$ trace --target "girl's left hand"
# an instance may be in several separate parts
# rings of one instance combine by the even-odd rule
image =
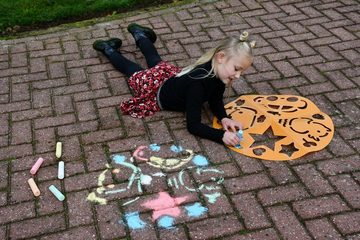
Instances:
[[[223,118],[221,121],[223,128],[225,131],[229,131],[236,132],[241,129],[242,129],[242,124],[239,122],[237,122],[231,119],[227,118]]]

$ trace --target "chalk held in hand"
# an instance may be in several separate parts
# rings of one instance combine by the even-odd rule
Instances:
[[[34,195],[34,196],[38,197],[36,196],[40,196],[40,191],[35,182],[33,178],[29,178],[31,179],[28,179],[28,184],[29,184],[32,191]]]
[[[65,196],[53,185],[52,184],[49,188],[49,189],[59,201],[63,201],[65,198]]]
[[[243,139],[243,131],[240,129],[237,133],[237,135],[241,142]],[[241,149],[242,147],[240,144],[240,143],[236,145],[235,144],[235,148]]]
[[[32,167],[30,171],[31,174],[34,175],[35,175],[38,170],[43,162],[44,162],[44,159],[40,157]]]
[[[58,179],[64,179],[64,171],[65,171],[64,167],[64,163],[63,161],[59,161],[58,166]]]
[[[61,157],[62,153],[62,142],[57,142],[56,147],[56,157],[59,158]]]

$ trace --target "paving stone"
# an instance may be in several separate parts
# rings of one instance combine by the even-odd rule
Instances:
[[[273,184],[267,176],[267,175],[261,173],[259,174],[254,174],[236,178],[226,179],[224,183],[224,184],[228,192],[233,194],[248,191],[255,190],[267,187],[274,185]]]
[[[301,239],[312,239],[306,231],[304,227],[296,217],[296,216],[292,211],[287,205],[282,205],[284,206],[278,206],[269,208],[267,211],[273,221],[274,221],[275,225],[279,231],[282,236],[287,239],[292,239],[296,238]]]
[[[60,239],[67,239],[80,240],[84,239],[93,240],[97,239],[96,230],[94,226],[81,226],[81,227],[69,229],[58,233],[47,235],[44,236],[39,239],[43,240]]]
[[[83,191],[79,192],[71,193],[66,194],[68,210],[69,212],[69,223],[70,227],[73,227],[81,225],[85,225],[93,223],[92,212],[91,207],[91,203],[88,201],[86,199],[88,195],[88,191]]]
[[[242,225],[241,224],[235,216],[231,215],[215,218],[202,220],[198,222],[187,225],[189,226],[189,232],[191,237],[197,239],[204,239],[218,237],[236,232],[243,229]],[[213,227],[209,229],[209,226]]]
[[[342,195],[349,204],[354,208],[359,208],[360,204],[360,186],[348,175],[337,175],[339,176],[330,177],[330,180],[332,183]]]
[[[11,239],[15,239],[28,238],[44,234],[52,233],[61,230],[65,229],[65,217],[61,214],[54,215],[41,217],[33,219],[25,220],[20,222],[14,223],[10,225],[10,235]]]
[[[12,145],[16,145],[26,143],[30,143],[32,140],[32,134],[31,125],[30,121],[24,121],[22,122],[16,122],[12,124],[12,128],[11,130],[12,134],[11,143]]]
[[[2,162],[0,162],[0,189],[7,188],[8,184],[8,175],[9,177],[8,172],[9,170],[8,166],[8,162],[4,161]]]
[[[105,239],[112,239],[126,236],[125,226],[121,223],[122,216],[116,203],[112,203],[104,206],[98,205],[96,207],[97,219],[97,223],[99,227],[101,237]]]
[[[332,220],[339,229],[343,234],[349,234],[358,232],[360,228],[360,217],[359,212],[349,212],[351,213],[347,213],[339,215],[332,217]]]
[[[232,199],[235,205],[237,210],[239,211],[240,215],[244,220],[245,228],[250,230],[267,227],[270,227],[271,225],[265,214],[265,213],[261,206],[257,201],[254,195],[253,194],[245,193],[246,194],[241,194],[233,196]]]
[[[297,202],[293,203],[294,208],[299,215],[304,219],[316,217],[328,214],[332,214],[337,213],[344,211],[349,210],[349,209],[345,203],[341,200],[339,196],[335,195],[329,195],[331,196],[319,197],[314,199],[304,200]]]
[[[309,195],[303,186],[297,183],[293,184],[286,185],[280,186],[279,186],[262,190],[259,191],[257,195],[262,204],[266,206],[282,203],[287,202],[295,201],[303,199],[309,197]]]
[[[331,224],[326,218],[322,218],[324,219],[318,219],[310,221],[308,221],[305,223],[310,232],[315,239],[340,239],[342,238],[338,231]]]
[[[317,164],[318,169],[327,175],[333,175],[355,171],[360,169],[360,166],[359,155],[355,155],[347,157],[339,158],[338,158],[334,160],[330,160],[322,161],[318,163]]]
[[[312,195],[317,196],[318,196],[329,193],[333,193],[335,191],[334,190],[329,183],[321,174],[321,173],[316,170],[315,166],[314,166],[310,164],[305,164],[307,165],[301,165],[294,168],[294,169],[301,179],[302,181],[310,191]]]
[[[258,240],[265,239],[272,240],[279,239],[279,237],[277,233],[274,229],[270,228],[266,229],[249,233],[240,233],[227,238],[225,239],[232,240],[244,240],[251,239]]]
[[[0,224],[3,224],[31,218],[35,217],[35,212],[34,203],[32,202],[25,202],[27,203],[22,203],[5,207],[0,208],[1,215]]]

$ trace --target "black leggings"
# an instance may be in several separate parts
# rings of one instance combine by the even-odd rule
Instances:
[[[136,72],[141,70],[145,70],[142,67],[126,58],[117,51],[115,51],[108,55],[107,56],[108,58],[114,67],[122,73],[129,77],[132,75]],[[142,53],[145,57],[147,64],[149,68],[153,67],[162,61],[162,60],[152,42],[147,38],[142,38],[137,41],[137,45],[140,49]]]

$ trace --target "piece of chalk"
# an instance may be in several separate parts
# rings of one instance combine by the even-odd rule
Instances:
[[[59,158],[61,157],[62,153],[62,143],[61,142],[57,142],[56,147],[56,157]]]
[[[64,171],[65,171],[64,167],[64,163],[63,161],[59,161],[58,166],[58,179],[64,179]]]
[[[30,171],[31,174],[34,175],[35,175],[38,170],[43,162],[44,162],[44,159],[40,157],[32,167]]]
[[[49,188],[49,189],[59,201],[63,201],[65,198],[65,196],[53,185],[52,184]]]
[[[29,178],[31,179],[28,179],[28,184],[29,184],[32,191],[34,195],[35,197],[36,195],[36,197],[40,195],[40,191],[35,182],[33,178]]]
[[[243,131],[241,130],[240,129],[237,133],[237,135],[240,140],[240,142],[243,140]],[[241,149],[242,147],[240,144],[239,142],[239,144],[235,145],[235,148]]]

